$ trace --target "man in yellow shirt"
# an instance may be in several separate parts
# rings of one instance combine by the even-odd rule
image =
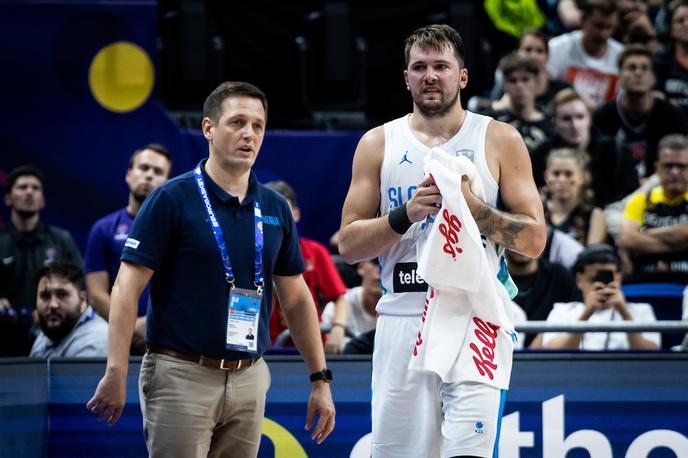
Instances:
[[[628,283],[636,282],[666,282],[688,284],[688,138],[684,135],[672,134],[664,137],[659,143],[658,159],[655,166],[661,184],[646,193],[635,193],[626,206],[617,243],[630,257],[632,264],[632,275],[626,277]]]

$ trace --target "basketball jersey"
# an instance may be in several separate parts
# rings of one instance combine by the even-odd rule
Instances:
[[[381,314],[398,315],[421,315],[424,307],[427,285],[417,273],[417,242],[428,234],[433,219],[429,217],[422,221],[414,223],[411,227],[391,249],[380,256],[381,284],[383,295],[377,305],[377,312]],[[379,212],[383,217],[393,209],[407,203],[424,177],[424,158],[431,149],[420,142],[411,131],[409,124],[410,114],[384,124],[385,141],[384,156],[380,174],[380,187],[381,199]],[[488,206],[496,207],[498,198],[498,185],[489,170],[485,156],[485,142],[487,127],[492,118],[466,111],[466,117],[459,131],[450,139],[440,147],[450,155],[464,155],[474,163],[482,180]]]

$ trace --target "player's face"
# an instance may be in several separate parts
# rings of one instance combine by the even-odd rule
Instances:
[[[245,171],[251,168],[256,159],[262,143],[265,131],[266,119],[265,111],[260,100],[256,98],[243,96],[232,96],[224,100],[222,104],[222,113],[218,120],[214,122],[208,118],[203,119],[203,131],[211,146],[210,152],[223,167],[233,170]]]
[[[152,191],[168,179],[170,171],[170,163],[166,157],[159,153],[150,149],[146,149],[139,153],[134,159],[133,166],[127,172],[125,180],[129,187],[130,192],[138,202],[142,202]]]
[[[519,44],[518,53],[523,56],[527,57],[537,62],[541,69],[545,69],[548,58],[548,53],[546,45],[540,38],[532,35],[524,35]]]
[[[675,150],[664,148],[659,151],[657,164],[656,165],[657,173],[666,195],[671,198],[688,192],[688,149],[680,150]]]
[[[567,201],[577,198],[581,190],[584,183],[584,176],[577,163],[573,158],[556,158],[551,160],[550,164],[545,172],[545,181],[553,199],[563,201]]]
[[[647,93],[651,91],[655,83],[655,79],[651,61],[649,57],[644,55],[631,55],[626,58],[620,69],[619,76],[619,81],[620,85],[625,91],[633,93]]]
[[[679,6],[675,11],[672,18],[671,28],[670,32],[671,36],[676,42],[687,43],[688,41],[688,6]]]
[[[15,211],[23,215],[30,216],[41,210],[44,206],[43,186],[38,178],[30,175],[18,177],[10,191],[5,197],[5,203]]]
[[[533,104],[535,100],[535,94],[536,78],[534,74],[523,70],[515,70],[503,79],[504,92],[509,95],[513,104],[519,106]]]
[[[414,104],[422,115],[429,118],[440,117],[450,112],[456,105],[459,100],[460,90],[466,87],[467,79],[467,69],[461,68],[453,48],[448,45],[440,49],[423,49],[414,44],[410,50],[408,67],[404,72],[404,76],[407,86],[411,93]]]
[[[69,334],[85,309],[86,305],[84,292],[80,293],[73,284],[64,278],[56,276],[42,278],[38,284],[36,307],[41,328],[45,335],[53,340],[60,340]]]
[[[590,137],[591,119],[590,111],[582,100],[573,100],[557,107],[554,116],[554,124],[557,132],[569,145],[586,147]]]

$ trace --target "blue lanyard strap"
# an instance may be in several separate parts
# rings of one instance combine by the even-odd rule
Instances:
[[[208,221],[215,238],[221,257],[226,281],[233,288],[235,284],[235,279],[223,233],[211,204],[207,191],[201,168],[200,162],[194,170],[194,176],[198,191],[202,199],[208,217]],[[262,215],[260,205],[258,201],[254,199],[255,251],[255,277],[254,285],[257,289],[259,296],[263,293],[264,280],[262,268],[262,255],[264,243],[263,236]]]

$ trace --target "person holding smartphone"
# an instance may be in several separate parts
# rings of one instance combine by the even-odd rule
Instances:
[[[589,246],[580,253],[572,269],[578,286],[582,292],[583,302],[555,303],[547,319],[547,323],[558,324],[572,323],[578,321],[587,321],[593,323],[602,323],[621,320],[648,323],[657,321],[651,305],[646,303],[628,303],[620,288],[621,283],[620,262],[618,254],[611,246],[604,244],[596,244]],[[589,332],[585,333],[565,332],[543,333],[543,347],[551,349],[610,350],[659,350],[661,341],[660,333],[652,332]]]

